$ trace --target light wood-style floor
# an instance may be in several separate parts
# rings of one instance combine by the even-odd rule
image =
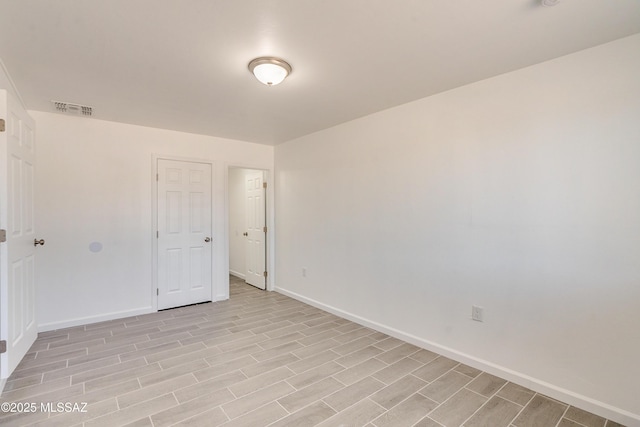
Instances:
[[[140,316],[43,333],[9,380],[0,399],[3,404],[28,405],[36,412],[22,414],[0,413],[0,425],[85,426],[249,426],[387,426],[588,427],[611,427],[619,425],[452,360],[327,313],[277,293],[258,290],[237,280],[232,280],[230,300],[187,307]]]

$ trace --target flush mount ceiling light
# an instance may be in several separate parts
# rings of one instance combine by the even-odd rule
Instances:
[[[561,0],[541,0],[541,4],[544,6],[553,6],[557,5],[560,1]]]
[[[290,65],[285,61],[281,59],[273,57],[260,57],[251,61],[248,65],[249,69],[261,83],[269,86],[273,86],[280,83],[291,73],[292,69]]]

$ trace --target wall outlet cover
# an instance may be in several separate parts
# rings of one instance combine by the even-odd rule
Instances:
[[[478,306],[472,306],[472,316],[471,314],[472,320],[483,322],[483,308]]]

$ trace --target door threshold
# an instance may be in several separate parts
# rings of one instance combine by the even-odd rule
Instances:
[[[175,309],[193,306],[199,305],[212,303],[212,301],[204,301],[202,302],[194,303],[190,304],[162,309],[159,309],[158,312],[163,311],[173,310]]]

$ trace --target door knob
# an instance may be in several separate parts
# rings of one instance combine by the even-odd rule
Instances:
[[[204,241],[208,243],[209,242],[211,241],[211,238],[209,237],[205,237]]]
[[[45,244],[45,240],[43,239],[37,240],[39,239],[34,239],[34,246],[43,245]]]
[[[243,234],[244,236],[248,236],[248,232],[244,232]]]

